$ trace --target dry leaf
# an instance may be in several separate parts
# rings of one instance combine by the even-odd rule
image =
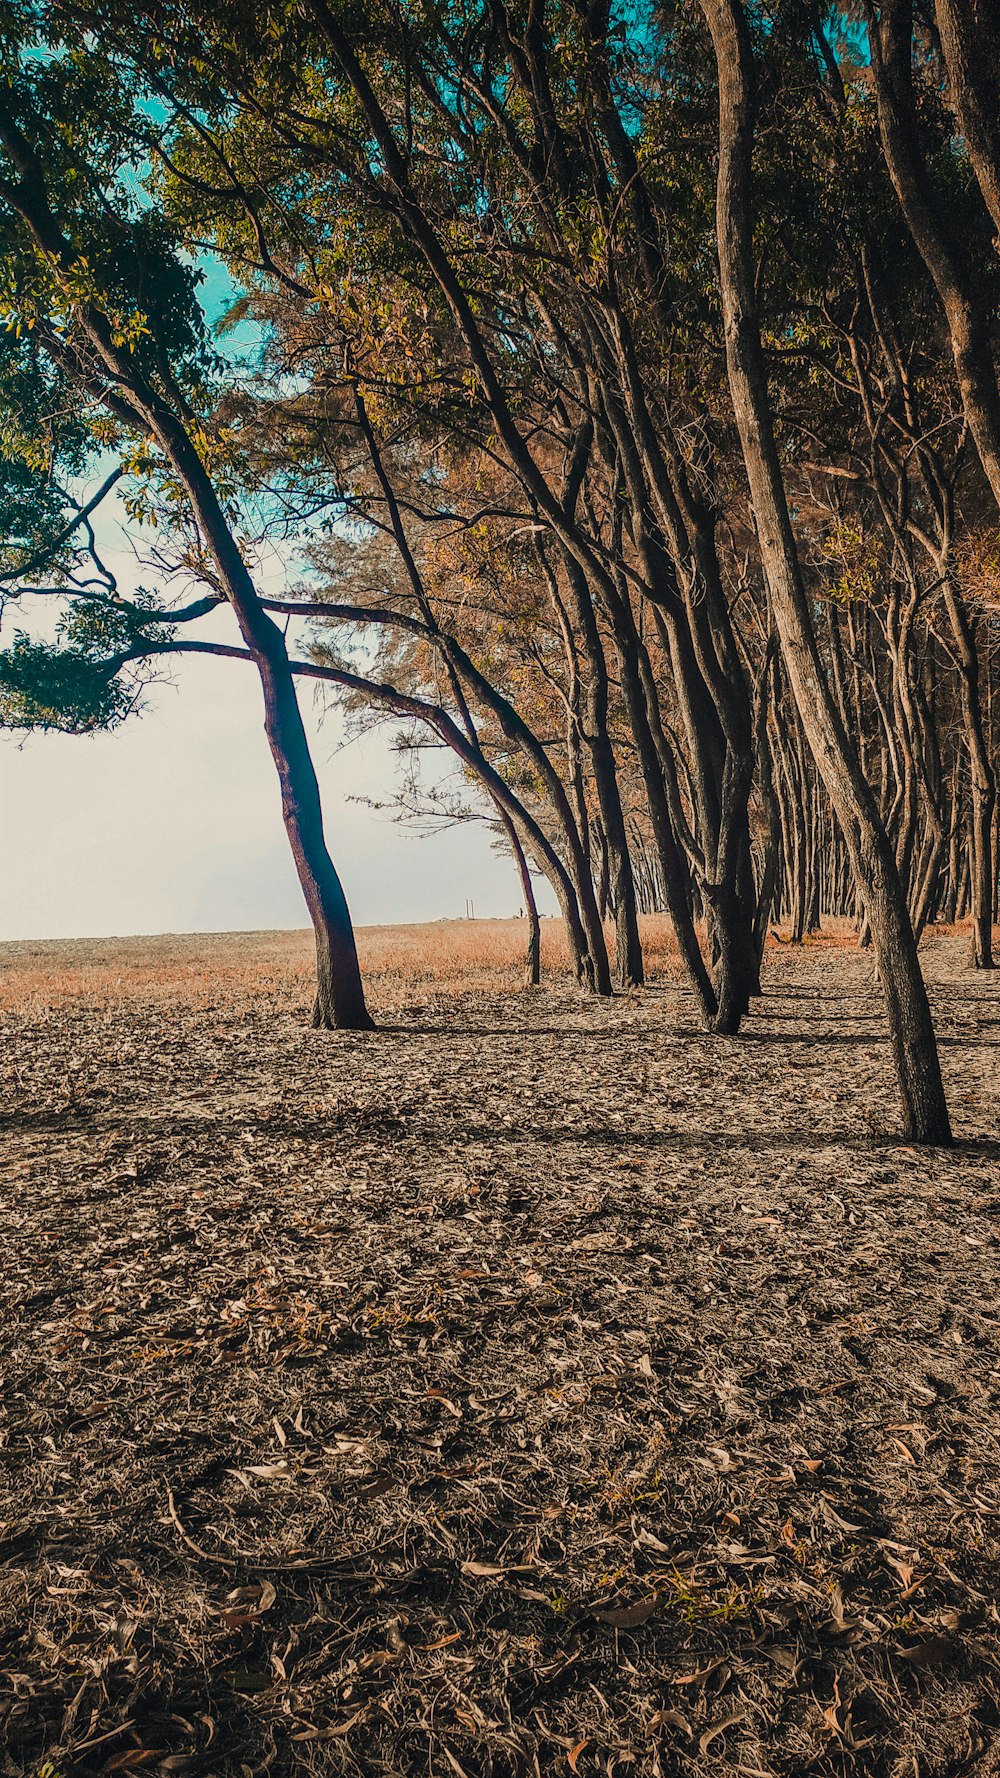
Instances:
[[[898,1573],[902,1589],[909,1589],[913,1580],[915,1570],[913,1566],[908,1563],[900,1562],[890,1558],[886,1558],[888,1565]]]
[[[352,1715],[338,1726],[324,1728],[314,1727],[292,1734],[290,1739],[297,1742],[312,1741],[328,1741],[344,1737],[359,1720],[367,1714],[368,1706],[364,1705]]]
[[[843,1732],[838,1717],[839,1704],[834,1704],[824,1710],[822,1714],[824,1724],[831,1733],[841,1737]]]
[[[725,1657],[720,1656],[704,1667],[691,1673],[674,1677],[672,1683],[685,1686],[703,1684],[708,1678],[712,1674],[724,1664]]]
[[[635,1538],[636,1547],[650,1548],[665,1553],[670,1553],[671,1546],[655,1536],[643,1527],[638,1532]]]
[[[862,1529],[861,1525],[849,1521],[840,1516],[831,1505],[827,1496],[823,1494],[820,1501],[821,1509],[829,1522],[837,1528],[849,1533],[855,1533]]]
[[[591,1615],[599,1621],[620,1630],[631,1629],[645,1623],[655,1610],[658,1603],[658,1596],[654,1595],[646,1600],[633,1605],[607,1609],[591,1609]]]
[[[473,1576],[485,1578],[498,1578],[510,1574],[535,1572],[534,1566],[530,1564],[514,1564],[506,1566],[474,1561],[464,1561],[461,1566],[462,1572]]]
[[[839,1689],[839,1678],[834,1677],[834,1701],[832,1705],[824,1709],[822,1713],[823,1721],[829,1732],[835,1735],[839,1738],[843,1738],[845,1731],[840,1722],[838,1712],[842,1706],[842,1702]]]
[[[388,1492],[397,1485],[397,1478],[390,1476],[378,1476],[359,1490],[361,1498],[368,1500],[372,1500],[380,1497]]]
[[[688,1721],[680,1712],[665,1708],[656,1711],[651,1718],[648,1726],[650,1730],[662,1727],[674,1728],[689,1738],[693,1732]]]
[[[571,1771],[577,1774],[578,1768],[578,1760],[583,1752],[589,1744],[589,1739],[583,1739],[574,1745],[567,1753],[567,1762]]]
[[[900,1657],[916,1667],[930,1667],[943,1665],[952,1658],[956,1650],[956,1642],[948,1636],[938,1634],[929,1636],[916,1644],[898,1650]]]
[[[746,1716],[741,1712],[726,1717],[708,1728],[699,1738],[699,1750],[702,1755],[706,1754],[711,1743],[731,1727],[744,1721]]]
[[[443,1407],[456,1419],[462,1420],[462,1409],[441,1390],[434,1388],[427,1388],[426,1395],[430,1398],[440,1402]]]

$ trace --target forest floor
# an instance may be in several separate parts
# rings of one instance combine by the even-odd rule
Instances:
[[[739,1039],[705,1037],[670,974],[612,1005],[586,1002],[553,975],[536,994],[503,987],[503,963],[446,987],[375,972],[377,1033],[315,1034],[305,1020],[305,941],[259,938],[5,947],[0,952],[0,1253],[0,1775],[388,1774],[437,1778],[857,1773],[907,1778],[1000,1773],[1000,979],[972,975],[961,938],[933,934],[924,947],[957,1135],[953,1151],[919,1152],[901,1142],[878,995],[865,957],[833,944],[769,950],[764,995]]]

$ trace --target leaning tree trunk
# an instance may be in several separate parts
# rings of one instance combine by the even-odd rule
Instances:
[[[277,658],[254,652],[264,698],[266,733],[279,778],[284,825],[314,930],[317,974],[312,1019],[314,1027],[362,1030],[374,1028],[366,1007],[352,923],[344,891],[326,847],[319,790],[283,639],[273,625],[281,646]]]
[[[278,774],[286,833],[316,936],[317,990],[314,1023],[366,1030],[373,1025],[366,1008],[352,925],[343,889],[325,843],[320,795],[283,635],[264,610],[211,479],[181,417],[143,375],[132,352],[117,341],[106,315],[88,300],[80,302],[76,319],[89,348],[82,360],[59,335],[49,341],[51,351],[70,379],[120,418],[123,412],[153,437],[177,475],[261,679],[267,737]],[[4,102],[0,104],[0,134],[21,177],[8,194],[52,268],[66,276],[77,267],[78,244],[66,239],[50,205],[44,165]],[[97,369],[85,362],[92,352]]]
[[[877,20],[869,8],[869,41],[884,157],[910,234],[932,278],[946,318],[958,384],[969,429],[996,500],[1000,505],[1000,389],[993,351],[991,303],[969,274],[959,243],[933,191],[920,143],[913,90],[912,59],[913,0],[883,0]],[[985,139],[969,115],[964,121],[973,124],[970,152],[985,195],[991,195]],[[955,42],[946,15],[959,12],[960,7],[941,7],[946,54],[950,46],[949,73],[954,77]]]
[[[929,1003],[895,860],[869,787],[861,773],[823,671],[791,526],[774,434],[756,303],[752,234],[753,63],[748,29],[740,0],[700,0],[715,50],[719,92],[719,158],[717,188],[717,236],[729,382],[776,627],[788,676],[805,734],[845,835],[871,927],[883,987],[906,1132],[920,1142],[950,1143],[951,1133]]]
[[[245,642],[257,666],[263,693],[266,734],[279,779],[284,825],[315,935],[317,978],[312,1018],[314,1027],[362,1030],[374,1028],[366,1006],[352,923],[344,891],[326,845],[319,788],[282,632],[262,607],[209,478],[186,434],[172,416],[154,415],[154,430],[185,486],[197,520],[227,592]]]

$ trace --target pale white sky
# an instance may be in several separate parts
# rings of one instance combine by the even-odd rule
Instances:
[[[253,666],[222,659],[174,657],[170,682],[149,688],[146,709],[109,736],[0,735],[0,940],[304,927],[308,920],[282,826],[278,783],[263,730],[261,696]],[[479,916],[516,916],[522,901],[513,862],[492,850],[492,836],[480,822],[423,834],[349,798],[388,799],[397,769],[386,728],[343,746],[341,719],[329,713],[322,721],[313,686],[298,688],[322,788],[328,843],[358,925],[419,921],[464,915],[467,897]],[[126,595],[137,579],[156,584],[138,565],[110,512],[102,522],[105,559],[111,562]],[[36,630],[29,599],[7,615],[0,644],[19,626]],[[194,633],[236,639],[231,614],[221,612],[210,628],[195,626]],[[547,883],[537,884],[541,910],[556,911]],[[263,576],[280,592],[283,575],[278,564]],[[53,607],[47,602],[41,622],[50,631]]]
[[[281,823],[277,780],[263,732],[259,689],[253,669],[235,661],[185,659],[176,664],[175,684],[152,687],[149,710],[109,736],[0,735],[0,939],[301,927],[308,923]],[[328,840],[357,924],[418,921],[465,914],[465,897],[474,899],[476,915],[506,916],[518,913],[520,894],[512,862],[492,851],[489,833],[478,824],[422,836],[394,824],[388,816],[348,802],[350,795],[387,796],[394,768],[386,731],[335,751],[339,725],[332,717],[318,725],[309,687],[299,692],[315,740],[314,755],[322,783]],[[550,908],[547,884],[539,884],[541,906]]]

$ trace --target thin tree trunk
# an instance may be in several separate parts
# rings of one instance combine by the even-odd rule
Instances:
[[[536,987],[540,984],[540,920],[528,862],[513,821],[505,810],[498,808],[498,814],[514,859],[520,883],[528,927],[528,938],[525,963],[525,986]]]
[[[587,578],[577,563],[567,553],[565,563],[575,616],[583,646],[583,657],[589,669],[582,690],[584,735],[590,754],[601,818],[616,925],[616,977],[619,988],[643,985],[644,969],[637,919],[635,887],[613,749],[608,730],[608,679],[604,650]]]
[[[700,0],[716,55],[719,90],[719,160],[717,194],[717,234],[729,381],[775,622],[789,679],[806,736],[846,837],[870,922],[882,981],[907,1136],[920,1142],[949,1143],[951,1133],[929,1003],[895,860],[871,793],[861,773],[823,672],[790,522],[775,440],[757,312],[752,240],[753,65],[749,33],[739,0]]]
[[[979,679],[979,662],[975,636],[963,599],[950,574],[945,576],[942,590],[957,654],[966,745],[969,756],[972,792],[971,829],[972,962],[977,969],[993,968],[992,931],[994,902],[992,832],[996,793],[995,776],[984,732]]]
[[[919,139],[913,91],[912,56],[913,0],[882,0],[878,18],[867,5],[872,70],[878,101],[880,129],[885,159],[907,226],[933,280],[947,320],[957,379],[967,420],[986,476],[1000,505],[1000,395],[991,334],[992,318],[990,301],[975,288],[963,261],[961,249],[932,191]]]
[[[760,798],[765,824],[765,838],[758,882],[754,924],[754,944],[757,972],[754,993],[761,994],[760,972],[775,893],[780,849],[780,810],[774,784],[774,770],[768,730],[768,717],[777,670],[776,639],[772,634],[768,642],[758,683],[755,716],[755,748]]]

